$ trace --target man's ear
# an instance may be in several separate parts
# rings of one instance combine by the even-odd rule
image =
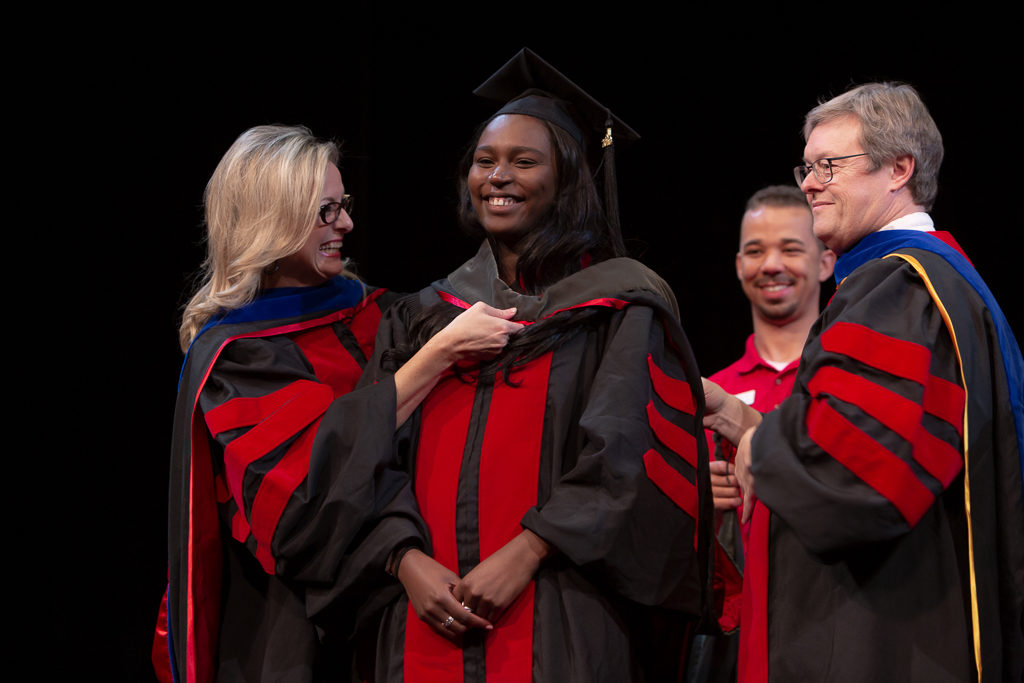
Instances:
[[[897,157],[893,162],[892,171],[889,190],[896,191],[905,186],[913,175],[916,167],[916,162],[912,155],[907,154]]]
[[[819,267],[819,282],[824,282],[833,275],[836,258],[835,252],[828,248],[824,248],[820,254]]]

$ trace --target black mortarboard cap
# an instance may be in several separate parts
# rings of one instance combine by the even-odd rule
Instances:
[[[613,144],[638,140],[639,135],[603,105],[559,71],[528,48],[524,48],[472,92],[476,95],[504,105],[493,115],[512,114],[529,115],[549,122],[565,130],[586,150],[596,148],[598,141],[603,150],[600,161],[604,178],[604,200],[607,219],[612,223],[615,233],[619,234],[618,198]]]
[[[524,48],[483,83],[473,91],[475,95],[503,104],[495,116],[502,114],[526,114],[553,123],[572,135],[584,148],[592,148],[600,140],[605,147],[611,139],[620,142],[639,139],[639,135],[603,105],[559,71],[528,48]]]

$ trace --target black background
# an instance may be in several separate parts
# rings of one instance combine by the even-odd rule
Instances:
[[[170,427],[180,355],[175,337],[180,307],[202,257],[201,202],[203,188],[221,155],[242,130],[263,123],[307,124],[317,135],[342,141],[345,188],[356,197],[355,230],[344,243],[365,281],[410,292],[450,272],[476,250],[458,231],[453,218],[455,165],[475,126],[493,112],[470,92],[520,48],[528,45],[617,113],[643,136],[617,157],[623,228],[634,254],[664,277],[677,293],[683,323],[705,375],[739,357],[751,323],[733,266],[743,205],[749,195],[766,184],[789,183],[802,151],[801,116],[821,99],[870,80],[902,80],[917,86],[944,136],[947,149],[933,216],[938,228],[952,231],[987,281],[1019,334],[1023,323],[1012,259],[1020,232],[1019,143],[1019,60],[1001,36],[1009,18],[987,13],[981,4],[968,15],[918,15],[914,7],[871,17],[866,7],[781,9],[775,4],[666,12],[633,4],[608,13],[541,6],[480,4],[463,10],[357,3],[298,15],[246,7],[235,17],[110,17],[110,25],[73,37],[54,78],[33,88],[50,114],[64,153],[57,165],[82,195],[74,208],[92,229],[77,238],[84,270],[65,329],[75,331],[75,368],[62,367],[81,404],[65,422],[77,438],[54,454],[58,464],[41,476],[61,504],[60,525],[38,535],[60,560],[39,562],[45,639],[71,647],[42,665],[56,674],[94,670],[106,680],[148,680],[152,624],[166,578],[166,490]]]

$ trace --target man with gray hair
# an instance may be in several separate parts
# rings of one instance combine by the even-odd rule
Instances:
[[[804,160],[794,171],[813,213],[815,234],[836,253],[837,293],[809,332],[791,397],[764,416],[708,382],[706,424],[737,445],[736,476],[744,493],[743,521],[749,520],[739,668],[741,681],[1021,681],[1024,670],[1024,510],[1021,471],[1024,454],[1024,366],[1017,343],[991,293],[950,234],[935,231],[930,217],[943,151],[940,133],[916,91],[909,85],[878,83],[859,86],[814,108],[806,117]]]

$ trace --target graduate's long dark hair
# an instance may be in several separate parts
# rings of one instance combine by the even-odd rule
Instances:
[[[512,286],[524,294],[538,295],[555,283],[591,264],[627,254],[617,222],[608,220],[594,182],[584,149],[573,137],[556,125],[542,120],[549,133],[556,158],[557,190],[552,206],[523,239]],[[504,371],[507,379],[511,370],[555,349],[581,329],[595,325],[606,312],[593,306],[560,313],[529,326],[522,332],[513,336],[499,358],[480,367],[482,377],[492,376],[497,371]],[[401,364],[463,310],[445,303],[426,308],[414,315],[410,323],[410,345],[389,355]],[[458,213],[461,227],[471,235],[487,239],[496,255],[498,250],[494,240],[483,228],[473,207],[467,179],[479,140],[492,118],[478,128],[459,165],[459,202]]]

